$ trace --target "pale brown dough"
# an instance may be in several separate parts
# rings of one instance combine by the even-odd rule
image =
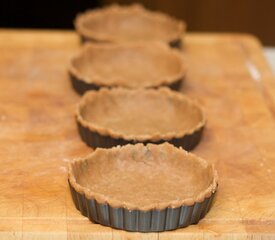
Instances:
[[[70,180],[74,187],[79,191],[85,193],[86,197],[95,199],[100,202],[107,202],[115,207],[120,206],[132,209],[148,210],[153,208],[176,207],[180,205],[191,205],[198,201],[199,202],[210,196],[216,190],[217,184],[217,174],[212,165],[208,163],[204,160],[194,155],[167,143],[159,145],[149,144],[145,147],[143,144],[129,145],[122,147],[117,147],[110,149],[98,149],[90,155],[83,159],[73,162],[70,169]]]
[[[91,83],[103,86],[121,86],[129,88],[135,88],[154,87],[166,84],[170,84],[176,81],[183,79],[186,71],[186,67],[182,57],[177,50],[169,48],[165,43],[155,42],[150,44],[142,43],[108,44],[86,44],[79,53],[72,60],[69,70],[76,78],[84,81],[87,83]]]
[[[205,119],[201,108],[195,103],[186,97],[179,93],[172,91],[167,88],[160,88],[159,90],[149,89],[142,89],[130,90],[120,88],[116,89],[102,89],[99,91],[91,91],[85,94],[78,107],[77,114],[78,121],[84,126],[89,128],[93,131],[96,131],[103,135],[109,135],[113,137],[134,140],[155,140],[170,139],[174,137],[181,137],[186,134],[190,134],[199,129],[205,125]]]
[[[167,41],[167,42],[179,39],[184,32],[186,27],[184,22],[171,17],[159,12],[155,12],[144,9],[141,5],[135,4],[127,6],[112,5],[101,9],[88,11],[83,14],[77,16],[75,23],[76,30],[82,35],[86,37],[97,41],[112,42],[141,41],[156,41],[154,40],[163,41]]]

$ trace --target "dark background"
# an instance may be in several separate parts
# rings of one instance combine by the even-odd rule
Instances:
[[[73,29],[73,20],[77,12],[81,12],[88,8],[92,8],[97,7],[101,5],[99,1],[95,0],[30,0],[0,0],[0,27],[25,28],[52,28]]]
[[[189,31],[234,32],[244,32],[254,34],[266,45],[275,45],[275,0],[193,0],[141,0],[137,1],[127,0],[55,0],[38,0],[34,1],[28,0],[0,0],[0,27],[13,28],[38,28],[73,29],[73,20],[78,12],[81,12],[88,8],[93,8],[103,6],[115,2],[126,4],[134,2],[140,2],[148,8],[154,10],[159,10],[179,18],[183,19],[187,22]]]

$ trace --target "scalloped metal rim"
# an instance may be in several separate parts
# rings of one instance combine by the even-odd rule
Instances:
[[[148,211],[132,210],[124,208],[114,208],[108,204],[99,203],[94,199],[87,199],[84,195],[77,192],[71,185],[68,180],[73,201],[77,209],[92,222],[118,229],[135,232],[158,232],[171,230],[186,227],[192,224],[197,224],[206,214],[209,210],[211,206],[216,192],[212,193],[210,197],[199,203],[198,202],[191,206],[183,206],[176,208],[167,208],[160,210],[156,209]]]
[[[99,85],[92,83],[88,83],[81,79],[76,77],[71,73],[69,73],[71,81],[72,86],[77,93],[81,95],[90,90],[98,90],[102,87],[109,87],[107,86]],[[182,83],[184,79],[180,79],[175,81],[170,84],[166,85],[162,85],[150,87],[148,88],[157,88],[166,86],[173,90],[178,91],[180,90]],[[112,88],[111,85],[110,88]]]
[[[101,147],[102,148],[108,148],[119,145],[134,144],[138,142],[125,140],[121,138],[117,139],[109,136],[104,136],[87,128],[83,126],[77,120],[78,130],[82,140],[89,146],[93,148]],[[197,130],[191,134],[187,135],[182,136],[184,137],[178,138],[173,138],[170,140],[163,140],[156,142],[151,141],[145,142],[141,142],[145,144],[150,143],[159,144],[164,142],[168,142],[172,144],[177,147],[181,147],[186,150],[191,150],[199,143],[202,136],[203,131],[204,127],[202,127]]]

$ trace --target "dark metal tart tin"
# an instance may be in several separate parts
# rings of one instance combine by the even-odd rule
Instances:
[[[148,211],[134,210],[130,210],[122,207],[118,208],[114,208],[105,202],[105,204],[99,203],[94,199],[89,199],[85,197],[85,195],[79,193],[73,188],[69,182],[70,189],[73,201],[76,207],[84,216],[88,217],[90,221],[114,228],[135,232],[158,232],[176,229],[186,227],[189,225],[198,223],[206,214],[209,210],[212,204],[216,191],[210,197],[199,203],[198,202],[190,206],[183,206],[175,208],[155,209]]]
[[[101,86],[91,83],[88,83],[82,80],[77,78],[70,73],[69,73],[71,81],[72,86],[77,93],[81,95],[85,93],[86,91],[93,90],[99,90],[99,89]]]
[[[73,75],[70,73],[69,73],[72,85],[72,86],[77,93],[81,95],[90,90],[98,90],[102,87],[109,87],[107,86],[99,85],[91,83],[88,83],[81,79],[77,78]],[[153,88],[164,87],[164,86],[168,87],[173,90],[178,91],[180,90],[182,83],[183,79],[180,79],[168,85],[162,85],[155,87],[151,87]]]
[[[181,49],[182,47],[182,40],[180,39],[176,39],[174,40],[169,43],[170,47],[175,48]]]
[[[80,135],[82,140],[89,146],[93,148],[98,148],[96,147],[105,148],[110,148],[114,146],[120,145],[133,144],[137,143],[139,141],[131,141],[125,140],[121,138],[113,138],[109,136],[104,136],[96,132],[90,130],[90,129],[83,126],[77,121],[78,129]],[[185,135],[180,138],[173,138],[170,140],[163,140],[156,142],[151,141],[143,142],[145,144],[149,143],[160,144],[166,142],[168,142],[172,144],[177,147],[181,147],[187,151],[191,150],[199,143],[202,136],[203,131],[204,127],[201,127],[201,128],[192,133],[193,134]]]

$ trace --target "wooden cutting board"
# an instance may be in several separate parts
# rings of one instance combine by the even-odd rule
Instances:
[[[74,119],[74,110],[79,97],[71,87],[66,69],[70,58],[79,48],[80,44],[74,32],[48,31],[23,31],[0,30],[0,190],[0,239],[151,239],[245,239],[270,239],[275,237],[275,84],[272,74],[262,54],[261,44],[254,37],[246,35],[224,34],[189,34],[186,38],[183,52],[190,68],[181,92],[196,99],[205,107],[207,119],[207,127],[201,143],[193,152],[216,164],[220,179],[219,189],[212,209],[199,224],[175,231],[149,234],[129,233],[91,223],[77,211],[73,205],[67,183],[67,165],[73,158],[85,155],[91,151],[79,138]]]

